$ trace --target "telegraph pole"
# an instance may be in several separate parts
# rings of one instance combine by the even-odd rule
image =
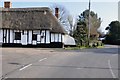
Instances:
[[[91,5],[91,1],[89,0],[89,10],[88,23],[88,47],[90,43],[90,26],[91,28],[90,23],[90,13]]]

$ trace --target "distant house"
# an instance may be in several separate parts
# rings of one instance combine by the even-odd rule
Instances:
[[[60,48],[64,47],[64,36],[66,35],[66,31],[64,30],[62,25],[59,22],[56,17],[52,14],[51,10],[47,7],[35,8],[10,8],[11,6],[11,2],[5,2],[4,5],[5,8],[2,8],[0,11],[1,14],[2,12],[2,27],[0,29],[0,43],[2,43],[2,46],[32,46],[47,47],[51,47]],[[72,43],[71,45],[73,45]],[[75,46],[75,43],[74,44]]]

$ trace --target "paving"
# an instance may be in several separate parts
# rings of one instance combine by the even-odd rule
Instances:
[[[2,78],[118,78],[118,70],[119,72],[118,63],[118,46],[109,45],[105,45],[105,48],[97,49],[91,49],[73,50],[67,50],[61,49],[55,48],[57,49],[49,48],[0,48],[0,49],[2,53]]]

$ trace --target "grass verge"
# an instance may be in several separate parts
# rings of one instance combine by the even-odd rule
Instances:
[[[66,47],[63,49],[68,50],[76,50],[85,49],[89,49],[100,48],[104,48],[104,46],[91,47],[88,47],[83,46],[79,47]]]

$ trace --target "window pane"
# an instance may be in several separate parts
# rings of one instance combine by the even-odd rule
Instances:
[[[37,40],[37,34],[33,34],[32,36],[32,40]]]
[[[21,32],[15,32],[15,40],[21,40]]]

